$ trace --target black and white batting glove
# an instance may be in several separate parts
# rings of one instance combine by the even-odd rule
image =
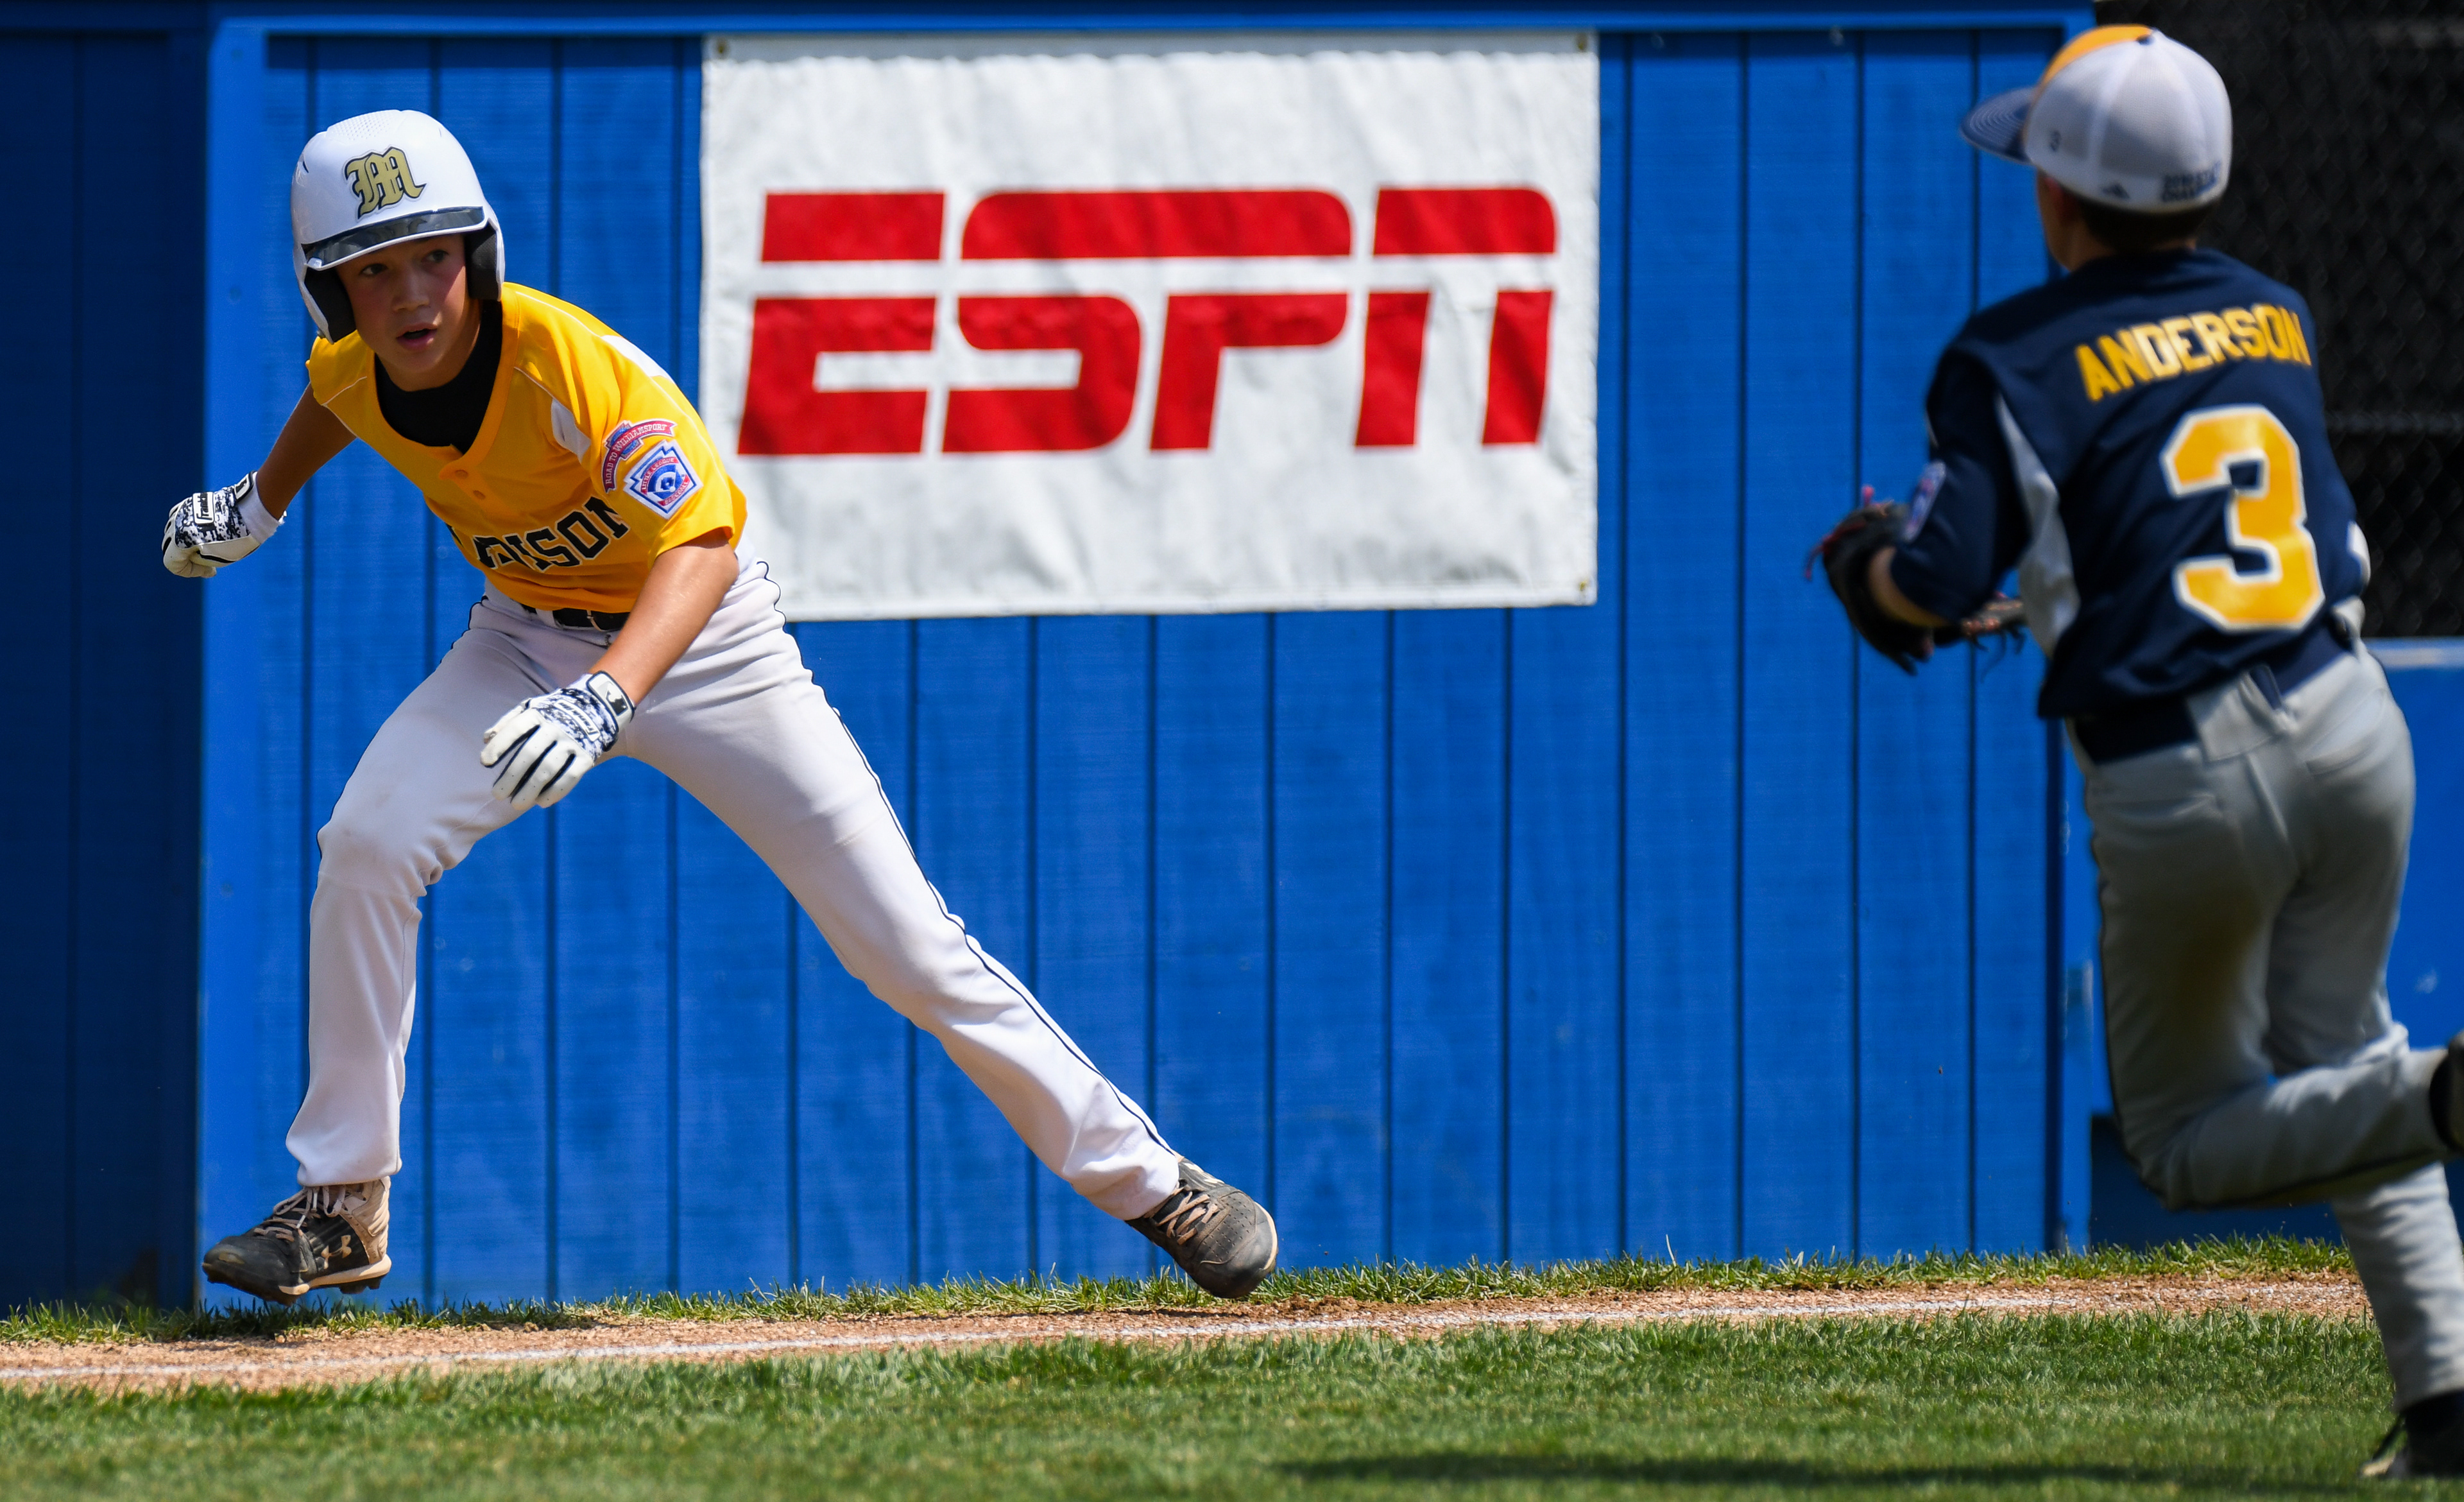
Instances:
[[[163,533],[164,566],[178,577],[210,578],[220,566],[236,562],[258,548],[278,527],[282,519],[269,513],[259,495],[253,472],[230,487],[194,495],[172,507]]]
[[[587,770],[607,755],[634,715],[634,705],[615,680],[605,672],[594,672],[570,686],[522,701],[483,733],[480,756],[481,764],[497,768],[494,793],[518,807],[551,806],[569,793]]]

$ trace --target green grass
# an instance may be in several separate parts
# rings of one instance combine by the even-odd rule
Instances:
[[[1144,1279],[1001,1281],[971,1279],[911,1288],[781,1289],[724,1297],[651,1294],[587,1303],[422,1306],[415,1301],[326,1300],[292,1309],[271,1306],[216,1312],[121,1305],[44,1305],[0,1316],[0,1341],[156,1340],[275,1335],[303,1328],[360,1329],[460,1327],[567,1329],[631,1315],[706,1320],[832,1319],[873,1314],[1056,1314],[1208,1306],[1215,1301],[1175,1271]],[[1950,1285],[2031,1285],[2053,1279],[2187,1274],[2248,1279],[2351,1271],[2343,1248],[2281,1238],[2232,1239],[2171,1244],[2146,1251],[2114,1248],[2050,1256],[1943,1254],[1887,1260],[1798,1258],[1690,1264],[1635,1258],[1521,1267],[1478,1264],[1441,1269],[1391,1264],[1278,1272],[1253,1296],[1260,1301],[1345,1298],[1390,1304],[1683,1289],[1825,1291]]]
[[[2303,1495],[2365,1489],[2351,1479],[2384,1425],[2385,1382],[2371,1328],[2355,1321],[2217,1312],[2209,1315],[1791,1321],[1469,1333],[1438,1340],[1362,1336],[1134,1347],[1082,1341],[950,1352],[898,1351],[716,1367],[585,1365],[398,1379],[354,1387],[253,1396],[208,1390],[150,1398],[40,1391],[0,1392],[0,1491],[12,1497],[599,1498],[1724,1497],[1730,1496],[2142,1497]]]

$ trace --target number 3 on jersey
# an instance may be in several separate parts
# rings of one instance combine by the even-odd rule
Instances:
[[[2194,410],[2181,421],[2163,451],[2160,461],[2169,492],[2178,498],[2228,488],[2225,521],[2229,546],[2265,559],[2259,570],[2244,573],[2231,555],[2188,559],[2173,569],[2174,593],[2183,606],[2225,630],[2247,631],[2291,629],[2306,624],[2325,598],[2314,540],[2308,530],[2298,446],[2279,419],[2263,406],[2230,406]],[[2235,481],[2235,467],[2254,467],[2256,473],[2248,486]]]

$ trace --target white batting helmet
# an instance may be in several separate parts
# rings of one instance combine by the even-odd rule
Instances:
[[[441,122],[419,111],[388,110],[359,115],[335,123],[309,140],[297,164],[291,190],[296,272],[303,299],[324,337],[338,341],[355,330],[355,318],[335,268],[391,242],[457,232],[466,233],[469,291],[474,297],[500,298],[503,282],[501,233],[468,154]]]

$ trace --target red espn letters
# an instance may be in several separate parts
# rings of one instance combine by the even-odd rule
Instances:
[[[1353,240],[1350,211],[1335,194],[1313,189],[996,191],[973,206],[959,237],[961,261],[1350,256]],[[757,298],[738,453],[762,455],[911,454],[924,451],[928,393],[924,390],[818,390],[817,361],[829,354],[927,352],[935,345],[935,297]],[[959,388],[949,391],[941,450],[956,453],[1085,452],[1118,440],[1133,416],[1142,335],[1136,312],[1120,298],[1086,295],[957,297],[958,333],[977,350],[1074,350],[1080,358],[1078,384],[1067,388]],[[1223,350],[1326,345],[1343,332],[1351,295],[1342,291],[1168,295],[1151,450],[1208,450]],[[760,258],[766,262],[938,262],[946,199],[942,192],[778,192],[767,195]],[[1533,188],[1384,188],[1377,197],[1372,256],[1554,254],[1557,226],[1550,200]],[[1430,291],[1370,291],[1356,447],[1390,448],[1415,445]],[[1490,333],[1484,445],[1536,444],[1545,402],[1551,291],[1501,290]]]

